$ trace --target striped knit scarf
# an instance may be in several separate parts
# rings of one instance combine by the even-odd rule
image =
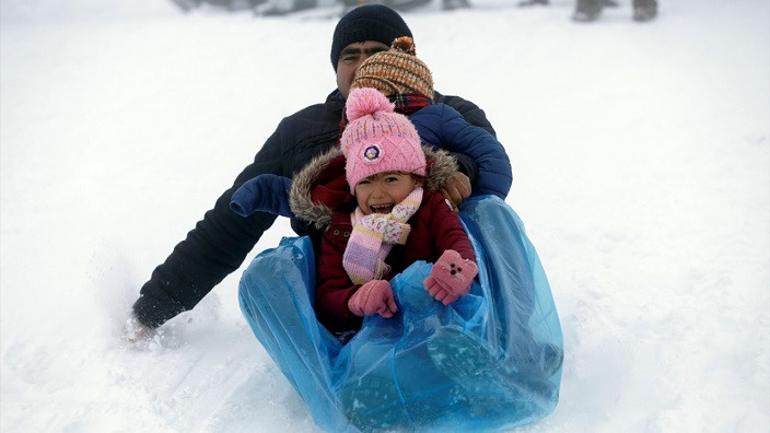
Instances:
[[[418,94],[396,94],[389,97],[390,101],[395,104],[395,112],[408,116],[419,110],[432,104],[432,100],[426,96]]]
[[[390,268],[384,261],[394,244],[405,244],[411,228],[407,222],[419,208],[422,201],[423,191],[422,187],[417,187],[401,202],[395,205],[392,211],[388,214],[376,214],[364,215],[359,206],[351,216],[353,229],[343,255],[343,266],[351,280],[355,284],[363,284],[371,280],[380,279],[389,272]]]

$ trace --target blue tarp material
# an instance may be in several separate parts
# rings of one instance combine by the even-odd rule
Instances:
[[[464,201],[460,214],[475,249],[480,272],[470,293],[447,307],[433,300],[421,285],[432,265],[417,261],[391,281],[400,312],[390,320],[376,316],[365,318],[362,329],[344,346],[316,320],[313,307],[315,272],[312,244],[308,238],[284,238],[277,248],[262,252],[253,260],[240,281],[240,307],[256,336],[308,406],[316,423],[328,432],[413,431],[492,431],[538,420],[552,411],[558,402],[563,352],[560,324],[543,268],[518,216],[499,197],[485,196]]]

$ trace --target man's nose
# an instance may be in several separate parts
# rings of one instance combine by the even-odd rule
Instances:
[[[373,55],[377,53],[375,52],[369,51],[365,49],[360,58],[359,66],[363,61],[364,61]]]
[[[370,57],[383,51],[385,51],[381,48],[375,47],[368,47],[363,49],[360,53],[360,56],[358,56],[358,64],[356,65],[356,69],[362,63]]]
[[[368,59],[373,53],[372,54],[362,53],[358,58],[358,59],[353,69],[357,71],[358,69],[364,61]]]

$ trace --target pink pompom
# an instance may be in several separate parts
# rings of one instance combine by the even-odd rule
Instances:
[[[371,115],[377,112],[394,112],[394,105],[382,93],[375,89],[371,88],[359,88],[351,90],[346,102],[346,112],[349,122],[367,115]]]

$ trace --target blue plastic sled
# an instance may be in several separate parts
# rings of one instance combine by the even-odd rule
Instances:
[[[561,329],[545,273],[517,215],[499,197],[487,196],[466,200],[460,213],[476,252],[480,273],[470,293],[447,307],[431,299],[422,285],[432,265],[418,261],[392,280],[400,313],[388,320],[377,316],[365,318],[362,329],[344,346],[316,320],[313,307],[315,272],[312,246],[308,238],[284,238],[277,248],[262,252],[253,260],[240,281],[240,307],[256,336],[308,406],[316,423],[329,432],[414,431],[491,431],[535,421],[552,412],[558,401],[563,350]]]

